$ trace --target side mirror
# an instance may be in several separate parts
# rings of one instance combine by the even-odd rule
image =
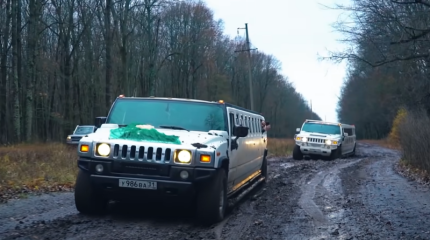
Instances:
[[[235,126],[233,130],[233,133],[236,137],[237,135],[237,138],[241,137],[245,137],[247,136],[249,132],[249,128],[247,127],[239,126]]]
[[[296,128],[296,132],[300,133],[298,132],[300,132],[300,128]]]
[[[103,124],[105,123],[107,118],[105,117],[96,117],[95,120],[95,126],[96,128],[100,128],[102,124]]]
[[[348,135],[348,133],[344,133],[344,136],[347,137]]]

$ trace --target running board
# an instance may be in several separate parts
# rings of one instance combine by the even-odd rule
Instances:
[[[246,188],[249,185],[256,179],[257,179],[262,176],[261,173],[261,171],[259,171],[255,176],[250,179],[238,188],[231,192],[227,194],[227,197],[230,198],[240,192],[241,192],[241,190]]]
[[[229,200],[229,207],[231,207],[238,203],[241,200],[250,192],[261,183],[265,180],[265,177],[260,174],[259,176],[260,178],[255,181],[251,186],[247,187],[252,181],[250,181],[242,187],[240,188],[243,189],[246,187],[246,189],[241,192],[240,193],[238,196]],[[230,195],[233,195],[238,192],[236,190],[235,192]],[[258,177],[257,175],[256,179]],[[253,180],[255,179],[254,177]]]

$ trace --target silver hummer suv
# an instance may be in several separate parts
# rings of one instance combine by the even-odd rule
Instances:
[[[346,124],[312,120],[307,119],[303,124],[301,128],[296,129],[297,133],[295,136],[295,146],[293,150],[293,159],[298,160],[302,160],[304,156],[308,156],[313,159],[318,159],[319,157],[328,158],[332,160],[345,156],[351,156],[355,154],[356,143],[355,126]]]

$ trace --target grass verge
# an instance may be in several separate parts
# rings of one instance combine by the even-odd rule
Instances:
[[[287,156],[291,154],[293,150],[295,144],[294,139],[288,139],[270,138],[272,139],[268,139],[268,152],[269,156],[278,156],[276,157],[283,156]]]
[[[12,198],[16,198],[20,196],[25,196],[29,193],[63,191],[69,191],[72,189],[77,171],[76,162],[77,156],[76,151],[76,147],[72,147],[62,144],[22,144],[6,147],[0,147],[0,203]]]
[[[358,140],[359,143],[364,143],[378,145],[382,147],[383,147],[396,150],[400,150],[400,147],[398,145],[394,144],[390,141],[387,139],[373,140],[375,139],[366,139],[362,140]]]
[[[77,155],[76,146],[70,146],[58,143],[56,144],[23,144],[6,147],[0,147],[0,202],[5,202],[7,199],[25,197],[29,193],[65,191],[69,191],[73,190],[77,169],[76,163]],[[293,139],[268,139],[269,156],[285,156],[291,154],[294,144]]]
[[[410,164],[407,160],[401,159],[395,167],[398,172],[399,173],[405,177],[411,180],[415,181],[424,185],[430,185],[430,174],[425,170],[418,168],[417,168]]]

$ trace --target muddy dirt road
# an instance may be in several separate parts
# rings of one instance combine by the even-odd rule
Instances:
[[[74,206],[72,193],[45,195],[15,201],[0,205],[0,239],[143,239],[147,240],[158,239],[164,240],[205,239],[245,240],[252,239],[402,239],[430,239],[430,193],[429,189],[402,177],[392,168],[399,158],[397,152],[372,145],[360,144],[357,149],[357,157],[332,161],[295,161],[289,158],[271,159],[269,163],[270,178],[267,184],[253,193],[230,213],[226,220],[210,228],[199,226],[187,212],[186,208],[181,212],[158,206],[123,206],[113,205],[109,215],[100,217],[88,217],[78,214]]]

